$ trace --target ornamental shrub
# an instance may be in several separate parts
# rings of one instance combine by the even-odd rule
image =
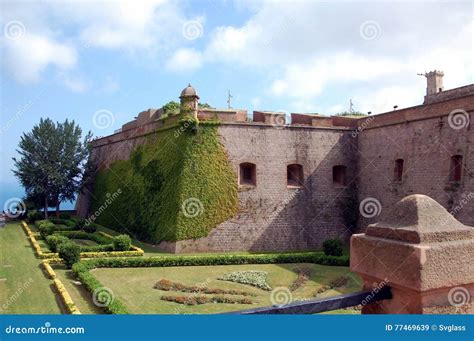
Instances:
[[[80,246],[70,241],[60,244],[58,249],[59,257],[62,258],[67,268],[72,268],[72,265],[79,261],[80,259]]]
[[[327,239],[323,244],[323,248],[325,255],[330,256],[335,256],[337,257],[342,256],[343,252],[343,246],[342,242],[338,239]]]
[[[52,223],[48,221],[45,221],[39,225],[39,229],[41,237],[44,239],[48,238],[46,237],[54,233],[55,229],[55,225]]]
[[[122,234],[124,235],[119,235],[113,238],[113,247],[115,251],[127,251],[130,249],[131,243],[131,239],[128,235]]]
[[[48,245],[51,252],[58,252],[59,245],[66,242],[69,242],[69,238],[66,237],[61,235],[53,234],[46,237],[46,241]]]

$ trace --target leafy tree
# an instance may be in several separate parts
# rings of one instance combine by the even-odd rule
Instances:
[[[55,123],[49,119],[41,119],[39,124],[34,126],[31,132],[24,133],[20,140],[18,152],[21,158],[13,158],[15,168],[13,172],[26,190],[28,200],[37,205],[41,200],[46,219],[48,215],[48,207],[54,204],[58,216],[61,201],[74,200],[75,196],[83,182],[83,176],[85,171],[90,150],[89,143],[92,133],[88,133],[83,141],[81,141],[82,129],[73,122],[67,120],[63,123]]]
[[[198,108],[203,109],[216,109],[207,103],[198,103]]]

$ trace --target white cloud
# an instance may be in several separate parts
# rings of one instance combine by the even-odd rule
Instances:
[[[137,60],[143,60],[145,56],[156,60],[163,58],[180,45],[188,43],[182,32],[183,23],[194,18],[187,18],[178,2],[162,0],[145,0],[139,1],[122,0],[118,1],[86,2],[73,1],[69,3],[48,1],[39,3],[31,2],[18,3],[8,2],[2,5],[2,13],[0,20],[3,28],[9,21],[19,21],[25,30],[22,39],[11,40],[5,37],[0,38],[3,57],[1,62],[3,67],[14,79],[23,83],[39,82],[43,72],[50,68],[53,72],[63,73],[68,69],[73,69],[77,66],[78,50],[88,51],[82,48],[95,48],[114,49],[127,52],[132,56],[137,56]],[[84,81],[62,76],[65,86],[75,91],[81,91],[87,87]],[[204,23],[204,17],[198,16],[199,22]]]
[[[202,54],[194,49],[183,48],[179,49],[170,57],[165,66],[167,70],[181,72],[194,70],[200,67],[202,63]]]
[[[30,83],[39,81],[42,73],[47,67],[52,66],[60,70],[65,70],[73,68],[76,64],[77,60],[77,53],[75,48],[69,44],[59,42],[54,39],[49,37],[36,35],[26,32],[21,38],[14,40],[3,37],[0,44],[3,51],[3,66],[7,72],[11,74],[13,78],[22,83]]]

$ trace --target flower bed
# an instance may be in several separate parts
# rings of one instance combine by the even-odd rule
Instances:
[[[189,293],[219,294],[224,295],[234,295],[251,296],[255,296],[255,294],[244,291],[229,289],[210,288],[206,286],[194,286],[183,284],[184,283],[174,282],[166,279],[162,279],[156,283],[154,287],[156,289],[166,291],[177,291]]]
[[[272,290],[271,286],[267,282],[267,277],[268,273],[263,271],[239,271],[235,272],[229,273],[217,278],[223,281],[227,281],[250,285],[268,291]]]
[[[214,303],[237,304],[254,304],[250,299],[246,298],[227,297],[221,296],[204,296],[200,295],[182,296],[169,295],[165,295],[160,298],[163,300],[173,302],[186,305],[194,305],[210,303]]]

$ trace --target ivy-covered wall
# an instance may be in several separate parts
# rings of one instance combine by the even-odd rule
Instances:
[[[91,209],[91,213],[101,210],[96,218],[96,222],[118,231],[127,231],[142,240],[155,242],[180,240],[204,237],[217,225],[236,215],[238,211],[238,192],[236,176],[229,164],[225,150],[219,140],[217,125],[204,122],[195,130],[193,124],[182,123],[163,129],[148,136],[145,143],[132,152],[130,159],[125,161],[117,161],[108,169],[98,173],[95,180]],[[121,193],[112,200],[106,200],[120,189]],[[104,203],[108,203],[104,210]]]

